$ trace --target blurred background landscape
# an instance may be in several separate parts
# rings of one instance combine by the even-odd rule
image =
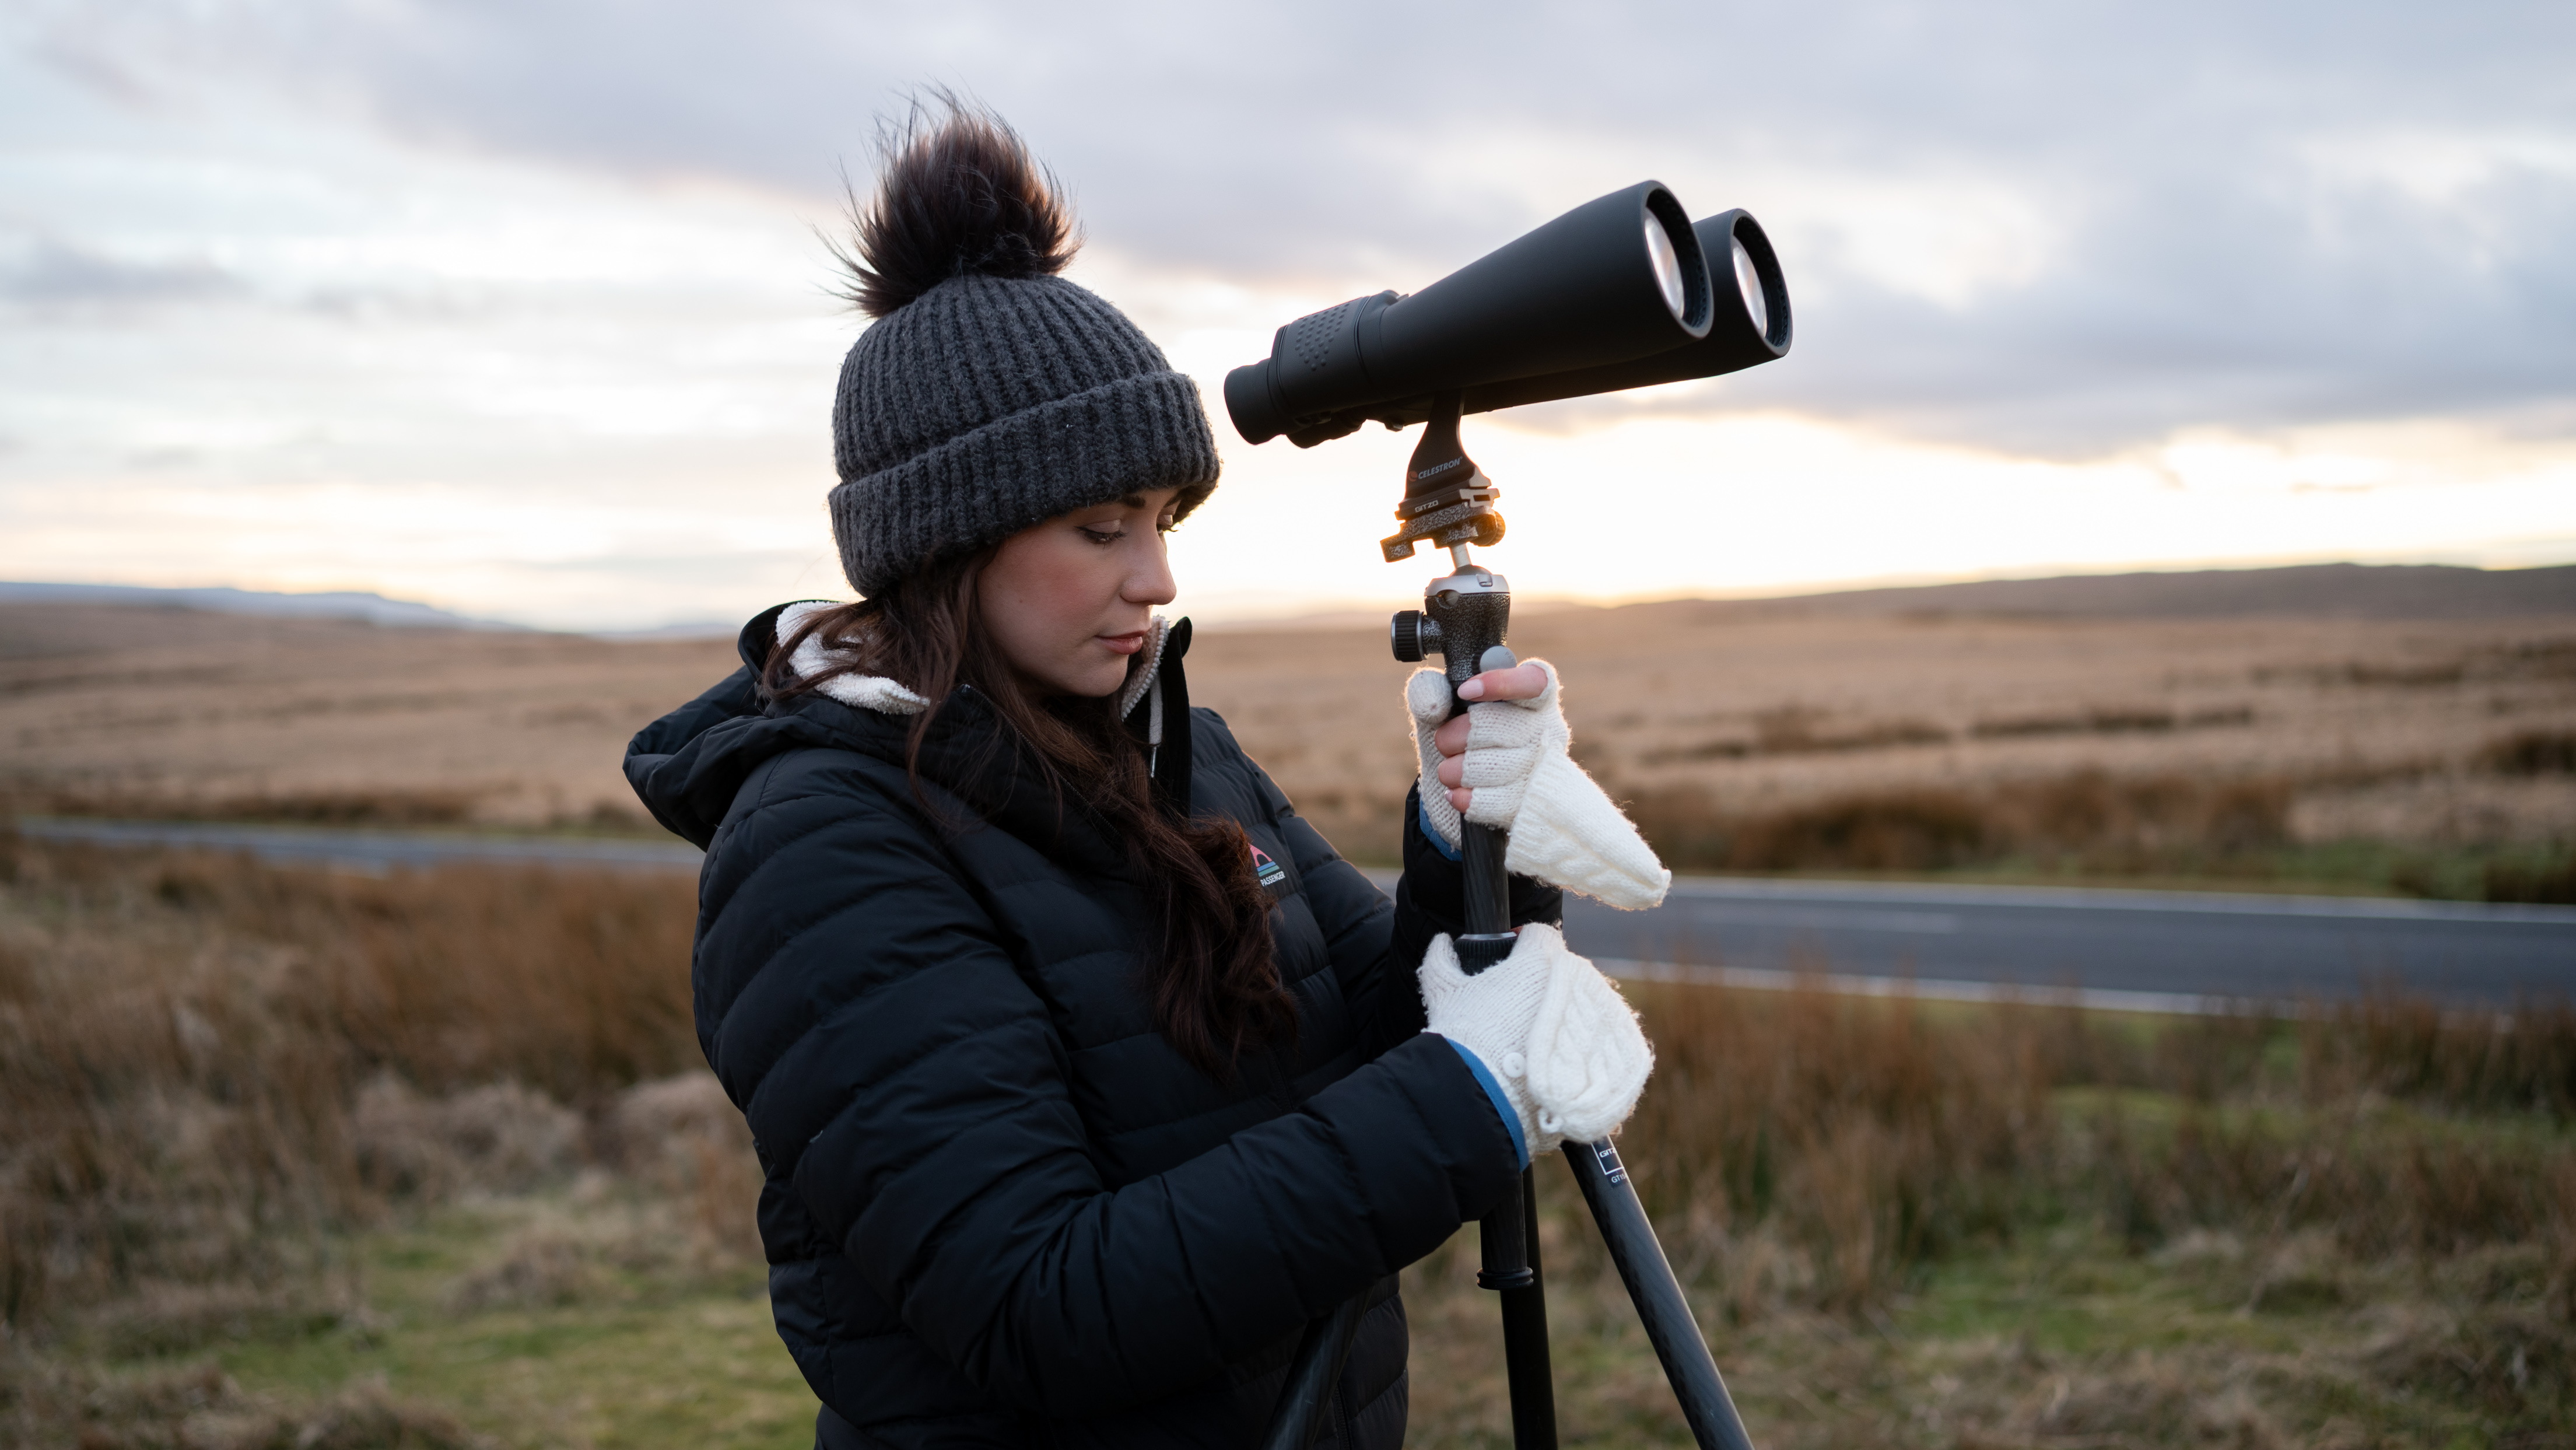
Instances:
[[[1742,205],[1776,242],[1796,308],[1793,353],[1745,374],[1477,418],[1466,441],[1504,493],[1518,648],[1561,666],[1581,759],[1637,816],[1714,932],[1615,936],[1599,912],[1568,927],[1626,976],[1661,1065],[1621,1146],[1761,1446],[2576,1446],[2576,430],[2576,11],[2549,3],[2169,5],[1096,5],[340,0],[302,4],[0,5],[0,1064],[0,1444],[120,1447],[806,1446],[813,1406],[768,1323],[746,1140],[692,1039],[689,854],[639,814],[616,765],[632,731],[732,670],[739,621],[786,598],[844,596],[825,516],[832,380],[862,322],[836,305],[826,244],[879,126],[938,84],[996,107],[1063,176],[1088,234],[1071,276],[1129,311],[1209,397],[1290,318],[1380,288],[1416,289],[1583,200],[1652,175],[1701,216]],[[1389,865],[1411,760],[1383,623],[1432,571],[1377,562],[1409,437],[1249,449],[1218,421],[1225,485],[1172,539],[1194,689],[1354,860]],[[1558,1399],[1567,1444],[1687,1444],[1671,1399],[1568,1184],[1541,1165]],[[1497,1320],[1464,1237],[1412,1269],[1414,1445],[1508,1444]]]

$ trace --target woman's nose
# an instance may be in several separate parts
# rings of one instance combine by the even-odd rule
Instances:
[[[1177,597],[1177,585],[1169,565],[1167,546],[1158,531],[1148,535],[1143,555],[1131,569],[1121,592],[1122,598],[1131,603],[1150,605],[1168,604]]]

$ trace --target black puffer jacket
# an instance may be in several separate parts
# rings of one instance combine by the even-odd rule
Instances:
[[[744,629],[745,669],[637,736],[626,763],[637,792],[665,826],[706,847],[694,968],[696,1022],[709,1062],[750,1123],[767,1177],[759,1210],[778,1330],[818,1396],[868,1443],[892,1446],[1246,1446],[1266,1421],[1301,1326],[1355,1292],[1376,1298],[1344,1379],[1330,1444],[1394,1447],[1403,1432],[1405,1327],[1391,1276],[1487,1208],[1516,1172],[1508,1130],[1454,1050],[1425,1035],[1413,971],[1431,934],[1458,928],[1457,870],[1418,841],[1392,905],[1303,822],[1210,710],[1188,711],[1189,800],[1197,813],[1233,817],[1285,875],[1273,888],[1278,963],[1302,1013],[1297,1041],[1247,1058],[1224,1084],[1190,1067],[1159,1035],[1140,991],[1139,893],[1120,852],[1078,806],[1063,808],[1003,750],[996,718],[969,690],[950,703],[921,761],[923,807],[905,773],[905,721],[812,695],[764,707],[751,682],[774,637],[775,609]],[[1520,919],[1555,919],[1556,893],[1517,882]]]

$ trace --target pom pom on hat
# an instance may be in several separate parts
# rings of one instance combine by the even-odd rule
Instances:
[[[883,318],[949,278],[972,273],[1009,279],[1061,274],[1081,243],[1053,175],[1031,158],[1022,139],[996,115],[934,92],[945,119],[931,127],[928,108],[916,101],[899,127],[888,126],[878,140],[885,167],[874,200],[862,206],[853,196],[850,208],[854,247],[832,249],[850,278],[840,295],[873,318]]]

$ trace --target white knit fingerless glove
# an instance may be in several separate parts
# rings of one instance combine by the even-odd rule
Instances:
[[[1636,1018],[1616,989],[1589,961],[1571,952],[1552,925],[1523,926],[1508,958],[1474,977],[1464,974],[1449,936],[1436,936],[1418,974],[1430,1030],[1471,1051],[1494,1077],[1519,1118],[1524,1141],[1533,1158],[1568,1140],[1591,1142],[1609,1136],[1632,1111],[1652,1070],[1652,1051]]]
[[[1425,825],[1455,853],[1462,838],[1460,814],[1450,800],[1447,787],[1436,776],[1442,758],[1434,739],[1437,729],[1448,719],[1452,692],[1443,672],[1425,667],[1417,671],[1407,680],[1406,705],[1415,729],[1419,762],[1420,808]]]
[[[1548,963],[1535,957],[1524,958],[1516,941],[1512,956],[1472,977],[1464,974],[1450,935],[1435,936],[1417,973],[1429,1030],[1472,1052],[1502,1090],[1519,1122],[1522,1140],[1533,1158],[1539,1152],[1536,1108],[1527,1086],[1527,1046],[1548,986]]]
[[[1480,702],[1469,707],[1470,731],[1461,784],[1474,792],[1465,820],[1509,830],[1506,870],[1590,896],[1619,909],[1641,909],[1659,904],[1670,886],[1670,874],[1608,795],[1569,757],[1570,731],[1559,707],[1558,673],[1544,660],[1531,660],[1547,672],[1549,685],[1530,700]],[[1408,680],[1407,705],[1416,727],[1424,821],[1454,849],[1460,841],[1459,815],[1436,775],[1441,757],[1432,737],[1447,717],[1452,693],[1442,672],[1424,668]]]

